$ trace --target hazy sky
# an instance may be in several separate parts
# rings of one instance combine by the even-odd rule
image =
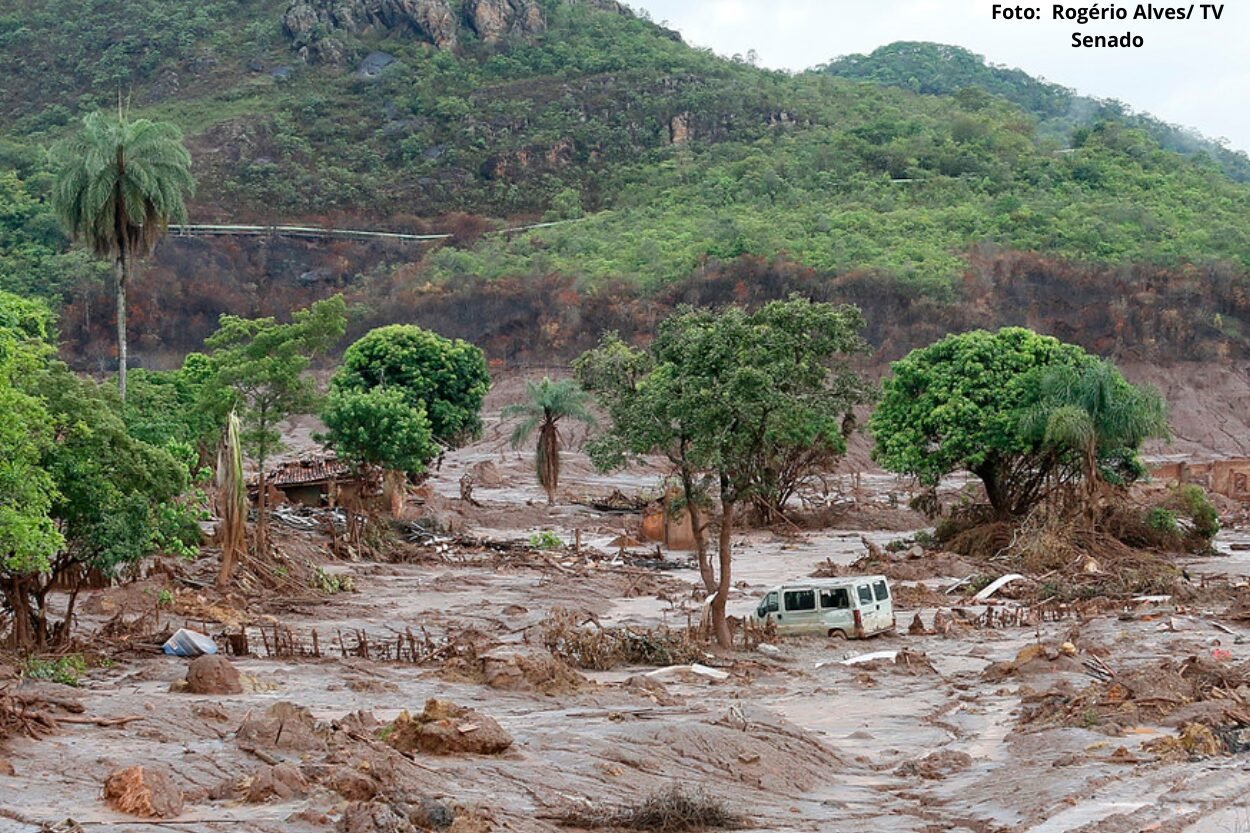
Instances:
[[[995,63],[1016,67],[1089,95],[1117,99],[1169,122],[1193,127],[1212,138],[1226,137],[1234,148],[1250,151],[1250,1],[1225,0],[1222,20],[1160,21],[1132,20],[1137,3],[1120,3],[1131,19],[1086,23],[1050,21],[1052,3],[1031,3],[1042,10],[1043,20],[1016,22],[990,19],[992,3],[985,0],[635,0],[630,4],[647,10],[654,19],[680,31],[687,42],[727,55],[755,49],[762,66],[801,70],[845,54],[864,53],[897,40],[926,40],[963,46]],[[1073,31],[1094,34],[1138,33],[1146,39],[1143,49],[1077,49],[1070,46]],[[1107,6],[1090,1],[1072,6]],[[1165,0],[1154,6],[1182,4]]]

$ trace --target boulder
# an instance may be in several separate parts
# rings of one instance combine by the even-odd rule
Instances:
[[[425,705],[423,712],[414,717],[404,710],[391,725],[391,730],[386,739],[387,743],[402,752],[421,752],[437,755],[472,754],[492,755],[501,753],[513,744],[512,738],[494,719],[470,709],[430,698]]]
[[[184,796],[168,772],[161,767],[147,767],[137,765],[113,771],[107,778],[104,787],[104,799],[117,811],[138,817],[168,819],[178,817],[184,810]]]
[[[340,833],[413,833],[414,828],[408,820],[388,804],[380,802],[370,802],[356,801],[348,804],[338,822],[337,829]]]
[[[326,745],[323,732],[307,709],[292,703],[284,701],[273,704],[264,714],[248,716],[236,731],[236,740],[240,745],[295,751],[312,751],[324,749]]]
[[[304,797],[308,790],[308,782],[298,768],[288,763],[281,763],[276,765],[260,767],[251,777],[247,786],[245,798],[248,803],[261,803],[271,800],[285,801]]]
[[[186,693],[219,695],[224,694],[239,694],[243,692],[242,681],[239,673],[227,658],[219,654],[199,656],[188,665],[185,689]]]

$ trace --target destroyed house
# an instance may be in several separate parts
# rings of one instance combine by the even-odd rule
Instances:
[[[1250,459],[1227,459],[1211,461],[1191,461],[1187,460],[1159,463],[1151,467],[1151,477],[1156,480],[1180,484],[1193,483],[1201,486],[1210,492],[1244,503],[1250,503]]]
[[[303,458],[280,463],[271,471],[267,472],[266,481],[272,499],[279,496],[289,502],[309,506],[326,506],[338,491],[339,485],[352,481],[353,477],[350,468],[332,456],[320,456]],[[249,493],[254,499],[258,492],[258,480],[255,476],[249,479]]]

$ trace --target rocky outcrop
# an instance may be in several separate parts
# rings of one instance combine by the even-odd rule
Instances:
[[[488,43],[495,43],[511,31],[529,35],[540,33],[546,29],[541,9],[535,0],[467,0],[465,7],[466,22],[481,39]]]
[[[494,43],[511,33],[534,35],[545,30],[546,24],[537,0],[291,0],[283,18],[284,31],[301,57],[313,63],[344,63],[347,49],[336,34],[382,30],[406,33],[442,49],[456,49],[463,30],[470,30],[486,43]]]
[[[333,36],[336,32],[357,33],[375,28],[405,31],[442,49],[453,49],[458,43],[458,25],[457,16],[448,0],[300,0],[292,0],[284,15],[282,28],[301,57],[311,62],[340,63],[346,58],[343,43]]]

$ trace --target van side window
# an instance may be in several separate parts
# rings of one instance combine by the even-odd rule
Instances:
[[[863,604],[872,604],[874,601],[872,590],[870,585],[866,584],[857,587],[857,591],[860,603]]]
[[[778,594],[775,592],[771,592],[766,595],[763,605],[765,612],[778,612]]]
[[[841,588],[825,589],[820,590],[820,603],[822,608],[829,609],[849,609],[851,606],[849,592],[847,588],[843,587]]]
[[[816,606],[815,590],[796,590],[792,591],[784,591],[785,609],[788,611],[803,611],[814,610]]]
[[[889,599],[889,594],[887,585],[885,581],[881,580],[874,583],[873,587],[877,602],[884,601]]]

